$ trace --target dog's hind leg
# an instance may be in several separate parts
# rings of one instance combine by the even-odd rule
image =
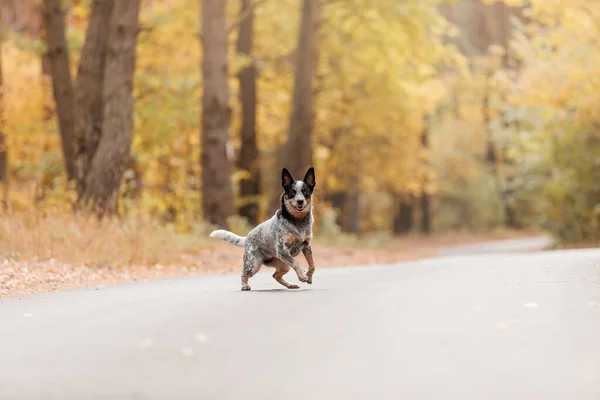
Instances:
[[[249,285],[248,280],[258,272],[263,265],[263,261],[261,257],[251,252],[245,251],[243,258],[243,264],[241,280],[242,286],[241,291],[248,291],[252,289]]]
[[[275,273],[273,274],[273,278],[279,283],[289,289],[299,289],[299,285],[292,284],[283,279],[284,275],[289,272],[290,266],[281,260],[277,259],[273,259],[271,265],[275,267],[276,269]]]

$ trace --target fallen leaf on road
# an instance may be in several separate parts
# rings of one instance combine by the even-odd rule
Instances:
[[[194,336],[194,339],[199,342],[203,342],[207,341],[207,335],[200,333],[199,333]]]
[[[146,348],[154,347],[155,343],[152,339],[145,339],[140,342],[140,346]]]
[[[194,351],[193,348],[189,347],[184,347],[181,351],[182,355],[186,357],[191,357],[194,355]]]
[[[498,322],[495,324],[495,328],[496,330],[505,331],[509,329],[510,324],[507,322],[501,321],[503,322]]]

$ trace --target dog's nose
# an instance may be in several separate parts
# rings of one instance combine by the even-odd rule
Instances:
[[[298,199],[297,202],[299,205],[303,205],[304,204],[304,200],[302,199]]]

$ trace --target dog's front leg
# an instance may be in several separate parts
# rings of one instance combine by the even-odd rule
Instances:
[[[309,267],[307,273],[307,279],[308,277],[307,283],[312,284],[312,277],[315,271],[315,267],[313,259],[312,250],[310,244],[306,244],[306,245],[302,250],[302,252],[306,259]]]
[[[291,255],[289,251],[285,245],[281,244],[278,249],[278,257],[288,264],[292,268],[293,268],[297,275],[299,280],[302,282],[307,282],[308,278],[305,272],[302,268]]]

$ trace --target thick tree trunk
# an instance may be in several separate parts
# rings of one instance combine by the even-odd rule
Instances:
[[[104,110],[103,103],[104,80],[111,19],[115,0],[93,0],[92,7],[84,44],[79,62],[77,79],[75,86],[75,95],[76,103],[75,107],[77,151],[76,160],[78,191],[81,197],[85,191],[85,179],[90,167],[91,162],[96,152],[101,136]]]
[[[91,162],[90,169],[85,181],[85,190],[83,194],[83,202],[100,215],[117,212],[117,201],[119,188],[123,174],[129,164],[133,129],[133,115],[134,109],[133,88],[136,59],[136,49],[140,0],[116,0],[112,14],[103,92],[104,106],[102,135],[100,139],[96,153]]]
[[[248,177],[242,178],[240,182],[240,195],[244,203],[239,210],[240,215],[248,219],[252,225],[258,224],[258,198],[260,194],[260,169],[256,130],[256,117],[257,89],[256,85],[257,73],[254,63],[241,70],[239,77],[240,93],[239,97],[242,108],[241,147],[238,163],[239,168],[249,173]],[[254,7],[251,0],[241,0],[242,7],[240,12],[242,16],[249,12],[247,17],[241,20],[237,40],[237,52],[250,57],[252,52],[254,17]]]
[[[318,61],[318,28],[320,8],[319,0],[304,0],[303,5],[298,44],[296,54],[294,89],[293,102],[284,162],[292,174],[302,174],[312,165],[312,135],[314,124],[314,105],[313,80],[316,73]]]
[[[396,205],[397,209],[397,213],[394,219],[393,224],[393,230],[394,234],[399,235],[403,235],[408,233],[412,230],[414,221],[414,196],[404,193],[397,196]]]
[[[62,147],[68,179],[76,178],[75,161],[75,149],[74,100],[72,80],[70,72],[69,55],[66,39],[64,14],[60,0],[44,0],[42,9],[47,45],[47,54],[50,64],[52,77],[53,91],[62,142]]]
[[[230,152],[228,151],[229,141],[230,110],[229,103],[228,70],[227,60],[228,46],[226,26],[226,9],[227,1],[203,0],[201,15],[202,22],[203,56],[202,63],[203,77],[201,151],[203,218],[210,223],[222,227],[227,227],[227,219],[234,214],[233,195],[231,180]]]

